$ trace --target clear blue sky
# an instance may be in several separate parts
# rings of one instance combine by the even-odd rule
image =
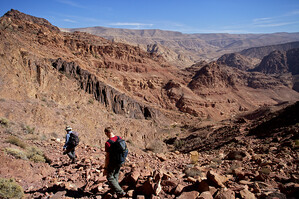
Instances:
[[[11,9],[15,9],[30,15],[47,19],[51,23],[56,26],[63,28],[71,28],[101,26],[105,27],[139,29],[157,29],[177,31],[185,33],[262,33],[285,32],[299,32],[299,0],[0,0],[0,14],[1,16]]]

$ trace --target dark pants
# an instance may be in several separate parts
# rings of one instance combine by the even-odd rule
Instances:
[[[71,146],[67,146],[65,152],[64,150],[63,154],[67,154],[68,156],[72,161],[73,162],[75,162],[76,157],[75,152],[75,147]]]
[[[109,164],[108,168],[107,169],[107,179],[112,189],[112,190],[116,192],[116,194],[123,194],[124,192],[122,188],[120,186],[118,180],[120,169],[121,165],[117,165]]]

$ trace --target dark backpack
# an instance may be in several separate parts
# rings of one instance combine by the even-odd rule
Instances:
[[[115,142],[109,139],[108,142],[110,143],[109,152],[109,162],[115,164],[123,164],[125,161],[128,154],[128,149],[125,140],[121,139],[118,135],[117,137],[118,138]]]
[[[70,135],[69,139],[68,144],[75,147],[76,146],[79,144],[79,137],[77,132],[73,131],[70,133]]]

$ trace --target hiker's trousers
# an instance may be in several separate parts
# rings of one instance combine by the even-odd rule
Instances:
[[[67,154],[68,156],[71,160],[75,160],[76,157],[75,152],[75,147],[67,146],[67,147],[63,154]]]
[[[108,168],[107,169],[107,179],[111,187],[116,193],[116,194],[120,194],[124,193],[123,189],[120,186],[118,180],[120,169],[121,165],[115,165],[109,164]]]

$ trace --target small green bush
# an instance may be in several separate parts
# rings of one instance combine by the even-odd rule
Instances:
[[[24,192],[22,187],[17,183],[16,184],[15,180],[11,179],[0,178],[0,198],[11,198],[20,199],[24,196]]]
[[[184,141],[182,140],[177,139],[176,141],[175,139],[174,146],[176,150],[177,150],[181,149],[184,145]]]
[[[15,145],[20,147],[24,149],[26,148],[26,144],[18,138],[14,136],[10,136],[7,140],[7,142]]]
[[[43,156],[36,154],[35,154],[29,158],[31,159],[29,160],[36,162],[34,163],[41,162],[46,162],[46,160]]]
[[[24,127],[23,128],[25,132],[25,133],[30,134],[34,134],[35,128],[36,127],[31,127],[27,125]]]
[[[153,140],[153,141],[148,144],[147,143],[146,150],[147,150],[151,151],[155,153],[161,153],[165,152],[166,148],[166,147],[165,143],[159,140]]]
[[[189,168],[185,169],[184,173],[185,173],[187,177],[197,177],[202,175],[202,173],[199,169],[195,168]]]
[[[18,159],[22,159],[26,160],[27,158],[26,154],[24,153],[25,152],[16,148],[5,148],[5,152],[8,154],[13,156]]]
[[[32,147],[28,149],[26,154],[28,159],[32,160],[30,161],[39,162],[43,162],[47,161],[45,160],[43,152],[38,148],[33,146],[34,147]]]
[[[8,127],[9,123],[9,121],[5,118],[0,118],[0,125],[7,127]]]

